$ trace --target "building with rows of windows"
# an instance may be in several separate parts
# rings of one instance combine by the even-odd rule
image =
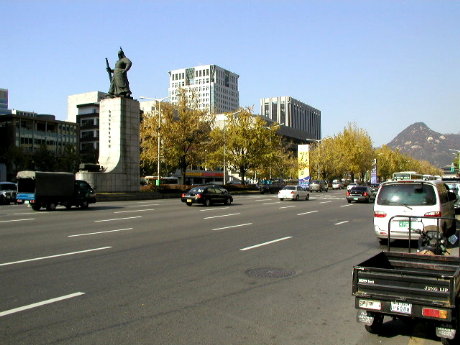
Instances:
[[[306,141],[315,141],[321,139],[321,111],[291,97],[284,96],[280,97],[264,98],[260,99],[260,114],[273,121],[280,123],[280,124],[302,133]]]
[[[186,68],[169,71],[169,85],[168,92],[171,103],[176,104],[178,101],[178,93],[179,89],[183,88],[190,97],[193,94],[198,104],[199,109],[203,110],[207,110],[211,113],[217,113],[230,112],[239,108],[239,96],[238,83],[239,75],[222,68],[216,65],[204,65]]]

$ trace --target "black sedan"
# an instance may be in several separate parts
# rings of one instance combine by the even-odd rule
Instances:
[[[190,206],[195,203],[200,204],[207,206],[217,203],[222,203],[228,205],[233,202],[233,198],[229,192],[225,188],[215,185],[210,185],[208,186],[198,186],[191,189],[187,192],[181,195],[181,201],[186,203],[189,207]]]
[[[368,202],[366,203],[374,202],[375,198],[375,194],[372,191],[370,187],[366,186],[355,186],[353,187],[347,191],[346,198],[349,204],[353,201],[360,202]]]

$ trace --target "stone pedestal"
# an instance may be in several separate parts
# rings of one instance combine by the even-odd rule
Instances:
[[[77,173],[77,178],[85,180],[95,188],[97,192],[132,192],[139,191],[140,185],[140,163],[139,132],[140,118],[139,101],[125,98],[111,98],[100,101],[99,125],[99,163],[102,169],[102,172],[93,172],[81,171]]]

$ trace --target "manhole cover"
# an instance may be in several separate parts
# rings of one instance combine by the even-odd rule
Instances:
[[[251,277],[262,278],[284,278],[292,276],[295,274],[295,271],[290,271],[282,269],[274,268],[253,268],[255,269],[250,269],[246,270],[246,274]]]

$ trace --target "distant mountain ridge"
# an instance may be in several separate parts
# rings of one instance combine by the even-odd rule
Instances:
[[[435,166],[441,168],[452,163],[454,158],[453,151],[449,151],[449,149],[460,150],[460,134],[443,134],[433,131],[424,122],[416,122],[405,129],[401,132],[389,143],[387,145],[393,149],[397,149],[401,152],[419,160],[424,160],[428,161]]]

